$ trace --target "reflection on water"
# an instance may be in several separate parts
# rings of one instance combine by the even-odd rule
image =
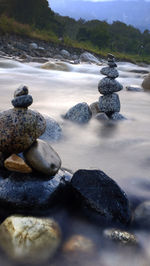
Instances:
[[[150,94],[145,92],[129,92],[124,89],[119,94],[122,106],[120,111],[129,120],[116,124],[111,124],[105,125],[96,120],[92,119],[88,125],[80,126],[73,124],[68,121],[63,121],[61,117],[70,107],[80,102],[86,102],[89,104],[99,99],[99,93],[97,89],[97,85],[102,76],[99,72],[102,66],[89,65],[85,64],[81,65],[71,65],[69,72],[50,70],[45,70],[40,68],[41,65],[36,63],[24,64],[8,60],[0,59],[0,86],[1,102],[0,109],[2,110],[10,108],[14,90],[21,84],[25,84],[29,86],[34,101],[32,108],[48,115],[57,120],[62,126],[64,135],[63,139],[58,143],[52,144],[62,159],[63,166],[74,171],[80,168],[93,169],[97,168],[102,170],[119,183],[126,192],[130,198],[150,199],[149,191],[146,185],[150,186],[150,125],[149,121],[150,113]],[[120,75],[119,81],[125,86],[130,85],[135,85],[139,86],[142,82],[144,75],[128,72],[133,69],[144,69],[150,71],[150,67],[146,68],[142,68],[129,63],[118,63]],[[111,253],[108,260],[107,250],[106,253],[98,254],[98,260],[90,262],[90,265],[96,265],[112,266],[120,265],[120,260],[122,265],[130,265],[130,264],[122,264],[123,259],[121,256],[118,262]],[[131,265],[146,265],[147,264],[136,264],[136,262]],[[100,256],[103,263],[99,264]],[[114,263],[110,264],[113,259]]]

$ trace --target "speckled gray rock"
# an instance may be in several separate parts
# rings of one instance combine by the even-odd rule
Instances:
[[[46,115],[43,115],[46,121],[46,128],[44,134],[40,136],[40,139],[47,141],[53,142],[56,141],[60,140],[62,137],[62,129],[58,123],[53,119],[50,117]]]
[[[44,118],[40,113],[30,110],[23,108],[15,108],[2,112],[0,112],[0,151],[7,154],[18,153],[22,152],[29,148],[36,139],[44,133],[46,126],[46,122]]]
[[[100,111],[105,113],[108,114],[106,113],[110,114],[115,112],[119,112],[120,110],[120,101],[118,95],[115,93],[112,94],[103,96],[102,95],[99,99],[99,103]]]
[[[28,87],[23,85],[21,85],[14,93],[14,98],[24,95],[27,95],[28,93]]]
[[[105,78],[104,78],[101,80],[100,81],[98,85],[98,89],[101,94],[105,95],[120,91],[123,89],[123,86],[117,81],[113,79],[111,79],[107,77]]]
[[[38,138],[28,150],[24,152],[24,156],[26,160],[31,167],[39,172],[46,174],[50,176],[54,176],[57,173],[61,166],[61,160],[59,156],[52,148],[49,143],[39,139]]]
[[[104,67],[106,68],[102,68],[100,72],[101,74],[105,75],[110,78],[113,78],[114,79],[118,77],[119,75],[118,71],[116,69],[108,67]]]
[[[150,201],[147,201],[142,203],[135,209],[134,216],[134,223],[140,227],[145,229],[145,227],[148,228],[150,228]]]
[[[126,119],[122,114],[121,114],[117,112],[113,113],[110,117],[110,119],[111,119],[115,121],[127,120]]]
[[[83,102],[84,103],[80,103],[74,106],[70,109],[68,111],[64,117],[64,118],[69,120],[73,122],[80,123],[78,124],[86,123],[91,119],[92,115],[92,113],[87,103]]]
[[[115,62],[109,61],[108,60],[108,65],[110,68],[114,68],[118,66],[117,65]]]
[[[105,122],[109,121],[109,117],[104,113],[100,113],[96,115],[95,118],[96,119],[99,121]]]
[[[13,99],[12,101],[12,105],[16,108],[26,108],[30,106],[33,102],[33,99],[31,95],[21,95],[23,96],[19,96]]]
[[[106,238],[124,245],[132,245],[134,246],[138,244],[138,242],[135,236],[135,235],[132,234],[128,232],[119,230],[120,229],[106,229],[104,232],[104,237]]]
[[[100,112],[99,106],[99,102],[95,102],[93,103],[89,106],[91,110],[93,116],[94,116]]]

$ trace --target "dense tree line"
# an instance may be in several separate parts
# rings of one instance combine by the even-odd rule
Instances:
[[[40,29],[51,30],[60,37],[68,37],[74,41],[90,43],[94,46],[100,49],[107,48],[111,50],[120,52],[129,53],[148,55],[150,54],[150,33],[147,29],[142,33],[137,29],[130,25],[126,25],[126,24],[119,21],[116,21],[111,24],[109,24],[105,21],[94,20],[90,21],[86,21],[82,19],[77,21],[74,19],[67,17],[63,17],[59,15],[54,13],[49,6],[47,0],[0,0],[0,15],[5,14],[10,17],[14,18],[21,23],[33,25],[35,27]]]

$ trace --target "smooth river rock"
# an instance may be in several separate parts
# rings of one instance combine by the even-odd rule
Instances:
[[[23,173],[31,173],[32,171],[32,169],[27,165],[23,159],[15,154],[12,154],[11,156],[4,161],[4,164],[5,168],[9,170],[10,171],[18,172]]]
[[[79,205],[83,208],[91,210],[92,213],[97,213],[101,217],[105,217],[106,221],[119,222],[122,224],[128,224],[131,219],[131,213],[128,199],[124,191],[118,186],[116,182],[109,177],[103,172],[99,170],[78,170],[73,176],[71,182],[72,187],[75,193],[80,204]]]
[[[68,110],[68,111],[64,117],[64,118],[69,120],[73,122],[80,123],[78,124],[86,123],[91,119],[92,115],[92,113],[87,103],[83,102],[84,103],[80,103],[74,106]]]
[[[108,113],[109,114],[117,112],[120,112],[120,103],[119,96],[115,93],[113,93],[113,94],[101,96],[99,99],[99,105],[100,111],[106,113],[106,114]]]
[[[109,78],[105,77],[107,78],[104,78],[99,82],[98,87],[99,92],[104,95],[107,95],[112,93],[121,91],[123,88],[123,86],[117,81],[113,79]]]
[[[20,85],[18,89],[14,92],[14,98],[24,95],[28,95],[29,89],[28,91],[28,87],[24,85]]]
[[[6,111],[0,112],[0,151],[9,155],[16,153],[16,154],[24,151],[29,148],[36,139],[44,133],[46,126],[46,122],[44,118],[40,113],[22,108],[15,108]]]
[[[33,102],[33,99],[31,95],[21,95],[23,96],[19,96],[13,99],[12,101],[12,105],[16,108],[26,108],[30,106]]]
[[[91,110],[93,116],[98,115],[96,114],[100,113],[99,104],[99,102],[95,102],[93,103],[89,106]]]
[[[102,68],[100,72],[102,75],[105,75],[110,78],[114,79],[118,77],[119,75],[118,71],[114,68],[108,67],[104,67],[106,68]]]
[[[60,170],[54,177],[48,176],[34,172],[27,174],[20,173],[14,172],[9,172],[8,170],[4,170],[0,169],[0,207],[8,211],[10,210],[16,213],[20,212],[29,211],[32,215],[35,211],[35,213],[41,213],[42,209],[47,210],[52,207],[63,202],[63,201],[67,195],[66,190],[67,192],[67,185],[71,181],[72,176],[69,172]]]
[[[43,262],[48,259],[52,258],[56,252],[60,244],[61,240],[61,231],[59,225],[55,221],[51,219],[47,219],[43,218],[43,219],[33,217],[13,216],[9,216],[0,226],[0,246],[10,258],[12,258],[16,260],[20,260],[26,262],[32,262],[36,263]]]
[[[28,150],[24,152],[24,156],[26,160],[31,167],[39,172],[52,176],[53,176],[57,173],[61,166],[61,160],[59,156],[53,149],[48,142],[42,141],[44,140],[37,139]]]
[[[133,216],[134,218],[134,223],[138,226],[145,229],[145,228],[150,229],[150,201],[146,201],[142,203],[135,209],[134,216]]]

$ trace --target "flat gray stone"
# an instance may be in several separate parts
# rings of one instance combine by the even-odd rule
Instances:
[[[118,71],[114,68],[109,67],[105,67],[101,69],[100,73],[107,76],[107,77],[112,78],[114,79],[118,77],[119,75]]]
[[[33,144],[28,150],[24,152],[24,156],[27,162],[31,167],[39,172],[46,174],[50,176],[54,176],[57,173],[61,166],[61,160],[59,156],[53,149],[50,145],[50,144],[42,140],[38,139]]]
[[[100,111],[106,113],[106,114],[108,113],[109,114],[117,112],[120,112],[120,101],[118,95],[115,93],[112,94],[103,96],[102,95],[99,99],[99,103]]]
[[[70,109],[69,110],[64,117],[64,118],[69,120],[73,122],[80,123],[78,124],[86,123],[91,119],[92,115],[92,113],[87,103],[83,102],[84,103],[80,103],[76,105]]]
[[[98,89],[101,94],[105,95],[115,92],[121,91],[123,88],[123,86],[117,81],[113,79],[106,77],[107,78],[103,78],[102,81],[101,79],[98,85]]]

